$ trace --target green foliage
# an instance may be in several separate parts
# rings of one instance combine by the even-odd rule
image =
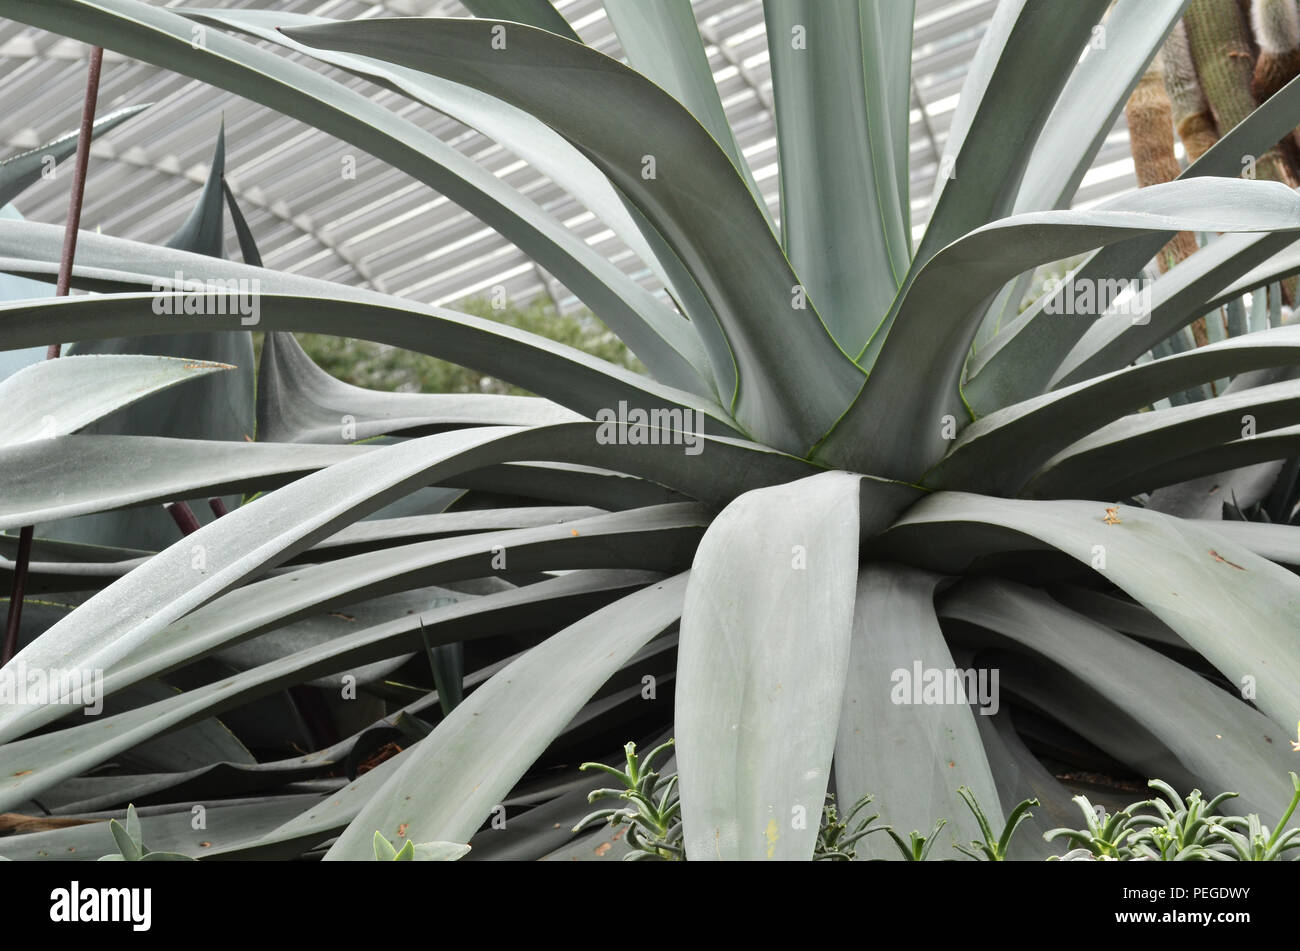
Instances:
[[[579,769],[603,771],[619,780],[622,789],[599,789],[588,794],[588,802],[616,799],[626,802],[628,806],[604,808],[591,813],[574,826],[575,833],[605,820],[611,826],[627,825],[627,842],[632,848],[624,857],[628,860],[655,858],[666,860],[685,860],[685,853],[681,845],[682,829],[680,818],[681,805],[677,791],[677,774],[673,774],[665,780],[653,768],[654,761],[674,747],[674,739],[669,740],[653,749],[642,760],[636,753],[635,743],[629,741],[624,748],[626,766],[621,770],[599,762],[584,762]]]
[[[870,794],[859,799],[842,818],[838,814],[834,794],[828,794],[823,810],[814,860],[852,861],[856,856],[856,843],[870,833],[887,830],[888,826],[871,826],[879,816],[875,814],[861,819],[856,818],[874,799]]]
[[[1080,847],[1056,859],[1090,858],[1127,861],[1286,861],[1285,853],[1300,846],[1300,829],[1286,827],[1300,802],[1300,778],[1293,772],[1289,774],[1295,793],[1272,832],[1255,813],[1244,816],[1225,816],[1219,811],[1222,804],[1239,794],[1225,791],[1207,802],[1196,788],[1183,800],[1169,784],[1155,779],[1148,783],[1164,797],[1134,803],[1112,815],[1091,805],[1085,796],[1075,797],[1087,824],[1085,830],[1055,829],[1044,834],[1048,841],[1062,837]]]
[[[957,791],[974,816],[983,836],[983,841],[973,841],[969,847],[958,844],[953,845],[956,849],[973,858],[991,861],[1005,861],[1013,835],[1021,823],[1032,816],[1028,808],[1040,805],[1037,799],[1027,799],[1018,804],[1011,813],[1001,833],[997,835],[969,787],[961,786]]]
[[[886,829],[903,859],[907,861],[925,861],[937,842],[939,833],[949,820],[940,817],[928,834],[923,834],[916,830],[912,830],[905,842],[890,826]]]
[[[374,856],[376,861],[456,861],[471,850],[471,846],[447,842],[432,842],[416,844],[411,840],[407,839],[399,849],[377,830],[374,835],[373,844]]]
[[[628,802],[628,806],[601,809],[588,815],[575,826],[573,831],[578,832],[604,821],[612,827],[628,826],[627,837],[631,850],[623,856],[625,860],[658,859],[674,861],[685,860],[686,855],[680,844],[682,839],[681,803],[677,792],[678,775],[674,773],[665,778],[651,768],[652,762],[675,746],[675,739],[668,739],[641,760],[635,752],[635,743],[629,742],[624,747],[626,765],[622,770],[599,762],[586,762],[579,768],[599,770],[617,778],[622,789],[599,789],[588,794],[589,803],[615,798]],[[820,818],[814,861],[852,861],[856,856],[856,843],[870,833],[885,830],[884,826],[872,826],[878,815],[858,817],[872,801],[871,795],[861,797],[842,818],[835,804],[834,794],[828,794]]]
[[[1132,856],[1131,840],[1142,827],[1141,821],[1133,815],[1134,811],[1152,805],[1149,799],[1131,805],[1112,814],[1102,807],[1093,805],[1086,796],[1080,795],[1073,798],[1084,816],[1086,827],[1081,830],[1058,828],[1045,832],[1044,839],[1050,842],[1062,837],[1099,858],[1112,859],[1124,859]]]
[[[1212,823],[1212,830],[1240,861],[1283,861],[1286,852],[1300,847],[1300,828],[1285,828],[1300,803],[1300,778],[1293,772],[1289,774],[1295,792],[1286,810],[1272,830],[1262,824],[1259,816],[1253,813],[1245,817],[1227,817]]]
[[[1143,826],[1131,840],[1132,857],[1164,861],[1212,860],[1222,856],[1211,847],[1215,841],[1214,822],[1221,804],[1239,794],[1225,791],[1207,802],[1196,788],[1183,800],[1168,783],[1153,779],[1148,784],[1162,795],[1149,802],[1159,817],[1137,815],[1133,824]]]
[[[133,805],[128,805],[125,825],[114,819],[110,820],[109,827],[115,842],[119,850],[118,854],[102,855],[99,861],[196,861],[193,857],[180,853],[161,851],[151,851],[144,844],[140,822]]]

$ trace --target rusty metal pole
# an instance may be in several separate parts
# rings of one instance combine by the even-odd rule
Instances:
[[[77,146],[73,180],[65,229],[64,241],[56,288],[56,296],[65,296],[69,293],[71,272],[77,241],[102,64],[103,49],[97,46],[92,48],[89,60],[87,82]],[[34,531],[34,525],[20,528],[18,549],[16,554],[14,576],[3,644],[0,648],[0,665],[7,664],[17,651],[17,642]],[[55,359],[61,355],[61,343],[50,343],[47,348],[46,359]]]

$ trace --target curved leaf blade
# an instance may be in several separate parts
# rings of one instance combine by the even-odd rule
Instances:
[[[921,699],[922,681],[914,677],[915,669],[946,671],[957,669],[935,615],[934,592],[942,577],[887,563],[869,564],[859,573],[848,675],[835,749],[836,799],[851,804],[870,792],[883,821],[900,832],[930,829],[937,817],[950,819],[942,832],[945,848],[980,838],[980,830],[956,790],[966,784],[997,829],[1003,825],[997,790],[976,721],[980,718],[966,703],[936,704],[897,701]],[[893,842],[869,835],[857,845],[863,858],[898,858]],[[911,679],[911,692],[903,696],[900,673]]]
[[[933,493],[912,508],[878,539],[881,552],[910,562],[952,569],[968,554],[1006,547],[1024,547],[1024,537],[1041,541],[1088,565],[1104,563],[1103,575],[1143,605],[1190,644],[1234,684],[1249,675],[1258,681],[1257,706],[1274,722],[1289,730],[1300,717],[1300,653],[1294,649],[1295,618],[1300,607],[1300,578],[1196,522],[1122,505],[1108,508],[1099,502],[1006,500],[954,492]],[[926,550],[925,538],[933,539],[935,530],[943,531],[950,545],[942,550]],[[1015,532],[1019,538],[990,537],[987,526]]]
[[[215,372],[234,369],[228,365],[157,356],[112,355],[108,356],[69,356],[56,360],[34,364],[0,382],[0,405],[6,406],[6,416],[0,420],[0,446],[10,446],[29,441],[72,433],[114,411],[152,394]]]
[[[707,531],[697,551],[685,597],[679,643],[675,721],[685,846],[688,859],[811,859],[828,780],[849,654],[857,571],[860,478],[844,473],[827,474],[742,495],[723,510]]]

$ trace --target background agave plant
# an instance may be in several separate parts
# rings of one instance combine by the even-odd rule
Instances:
[[[572,835],[601,779],[576,767],[673,734],[687,857],[811,859],[826,792],[849,804],[871,794],[882,821],[899,830],[932,828],[941,853],[982,838],[957,789],[975,796],[994,830],[1022,798],[1041,801],[1011,855],[1047,855],[1041,832],[1074,819],[1060,775],[1071,769],[1160,777],[1177,787],[1240,790],[1242,811],[1267,812],[1290,795],[1288,739],[1300,715],[1296,493],[1299,329],[1274,324],[1182,353],[1161,346],[1203,314],[1296,272],[1300,201],[1285,183],[1233,179],[1300,121],[1300,87],[1288,82],[1177,177],[1086,211],[1068,210],[1080,180],[1187,0],[1002,0],[969,73],[922,238],[910,239],[907,128],[911,4],[903,0],[767,0],[783,195],[779,218],[769,217],[725,118],[688,0],[605,0],[630,64],[588,49],[546,0],[472,0],[474,19],[328,20],[270,11],[164,9],[132,0],[0,0],[0,14],[223,87],[346,140],[447,196],[530,254],[630,347],[645,375],[489,319],[260,267],[255,239],[229,202],[245,262],[223,261],[203,239],[222,222],[221,149],[193,220],[168,248],[83,233],[71,279],[91,295],[0,304],[0,347],[12,351],[75,340],[74,354],[10,377],[0,462],[0,528],[36,527],[19,653],[5,670],[102,669],[108,708],[90,720],[57,703],[0,706],[0,810],[94,820],[135,802],[150,847],[180,854],[372,860],[377,831],[397,854],[409,842],[472,843],[466,859],[619,856],[609,829]],[[523,195],[413,123],[255,40],[267,40],[384,85],[468,123],[554,176],[642,255],[669,295],[647,293]],[[359,337],[460,363],[537,395],[378,393],[340,383],[307,359],[291,332]],[[1140,311],[1061,316],[1064,296],[1137,275],[1178,231],[1222,235],[1156,279]],[[957,703],[898,703],[896,671],[997,670],[998,712]],[[0,257],[10,274],[46,279],[58,269],[59,227],[0,220]],[[0,843],[8,858],[108,853],[112,837],[100,821],[13,836]],[[249,326],[217,290],[188,296],[175,273],[189,280],[255,280],[263,345],[254,399]],[[1001,312],[1037,266],[1087,253],[1070,278],[1009,321]],[[1172,406],[1167,397],[1226,378],[1219,396]],[[1239,512],[1263,505],[1277,524],[1222,520],[1225,500]],[[899,857],[885,836],[865,836],[858,857]],[[190,297],[204,313],[161,317],[154,305]],[[182,539],[155,507],[181,500]],[[6,582],[17,572],[15,537],[3,537]]]

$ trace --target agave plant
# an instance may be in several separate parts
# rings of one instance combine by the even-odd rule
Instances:
[[[1300,453],[1300,327],[1275,325],[1180,353],[1165,344],[1199,316],[1299,270],[1300,199],[1284,185],[1235,177],[1300,122],[1300,85],[1287,84],[1171,182],[1073,211],[1076,189],[1186,0],[1002,0],[974,59],[951,126],[924,233],[912,239],[908,128],[912,3],[907,0],[765,1],[780,163],[781,207],[767,208],[727,121],[689,0],[604,0],[628,62],[589,48],[546,0],[465,0],[474,18],[331,20],[275,11],[164,8],[132,0],[0,0],[1,15],[225,88],[363,149],[445,196],[527,252],[625,342],[648,371],[643,375],[520,330],[441,307],[261,267],[254,237],[230,203],[245,263],[206,253],[197,236],[222,219],[217,171],[189,239],[164,249],[87,232],[78,243],[72,286],[100,293],[0,304],[0,349],[111,340],[113,356],[66,356],[11,377],[0,459],[0,529],[36,526],[21,649],[5,671],[99,670],[109,709],[92,720],[32,697],[0,707],[0,811],[39,801],[80,816],[147,794],[187,822],[145,831],[180,853],[370,860],[378,831],[396,855],[410,842],[471,842],[469,858],[622,855],[606,829],[570,840],[592,786],[575,764],[616,754],[622,737],[675,735],[684,850],[689,859],[812,859],[826,792],[852,804],[873,793],[883,823],[905,830],[952,818],[902,851],[923,858],[946,827],[943,854],[1031,818],[1011,810],[1031,797],[1057,822],[1070,794],[1046,765],[1090,761],[1180,785],[1236,789],[1254,810],[1286,795],[1290,729],[1300,716],[1300,540],[1284,460]],[[482,131],[568,189],[636,253],[664,291],[647,291],[503,179],[333,75],[379,84]],[[303,354],[291,332],[357,337],[432,355],[511,383],[537,396],[376,393],[337,382]],[[338,737],[305,754],[258,762],[216,734],[217,721],[307,686],[333,695]],[[215,399],[188,398],[197,431],[103,422],[103,416],[192,373],[195,361],[236,409],[216,421]],[[9,273],[49,280],[63,235],[56,225],[0,220],[0,258]],[[1096,306],[1095,293],[1134,278],[1178,231],[1218,236],[1137,294]],[[110,534],[167,502],[226,498],[176,536]],[[248,315],[227,312],[231,286],[177,284],[248,281],[264,338],[253,419]],[[1086,253],[1082,264],[1018,315],[1002,313],[1036,267]],[[203,737],[201,763],[142,766],[181,729]],[[28,857],[92,825],[3,842],[7,857]],[[441,692],[404,693],[394,674],[431,662]],[[1266,500],[1277,524],[1222,520],[1224,501],[1243,511]],[[1231,378],[1218,397],[1171,405],[1168,396]],[[899,857],[883,836],[865,837],[858,857]],[[190,811],[204,806],[211,832],[189,832]],[[982,804],[982,819],[958,803],[959,786]],[[152,353],[119,341],[173,339]]]

